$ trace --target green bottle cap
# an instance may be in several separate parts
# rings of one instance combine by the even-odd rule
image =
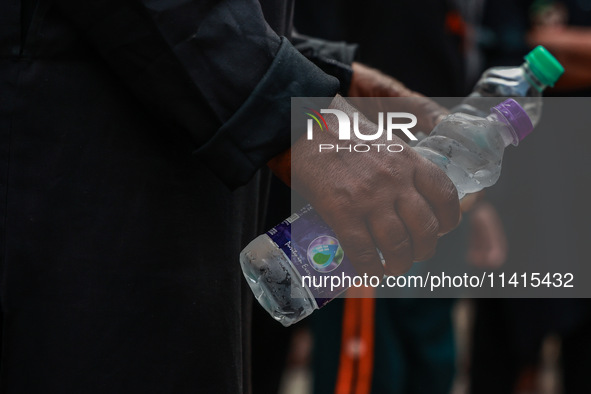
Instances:
[[[555,82],[559,79],[564,72],[564,68],[550,52],[542,46],[537,46],[524,57],[524,58],[528,63],[532,72],[543,84],[550,86],[554,86]]]

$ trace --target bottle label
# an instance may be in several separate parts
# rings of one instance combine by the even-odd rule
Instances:
[[[355,277],[359,278],[355,270],[345,254],[333,231],[320,217],[311,206],[307,206],[267,232],[267,234],[272,240],[285,254],[290,260],[292,265],[299,274],[302,282],[310,291],[314,297],[319,308],[335,298],[356,282]]]

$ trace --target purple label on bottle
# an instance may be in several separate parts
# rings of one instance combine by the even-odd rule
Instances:
[[[307,206],[267,232],[268,235],[290,260],[306,286],[314,297],[319,308],[342,293],[347,287],[343,286],[343,276],[352,278],[357,275],[355,270],[345,254],[333,231],[320,217],[311,206]]]

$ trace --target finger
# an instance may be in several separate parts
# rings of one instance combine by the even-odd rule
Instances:
[[[404,97],[397,102],[399,102],[398,107],[405,111],[417,115],[417,128],[424,130],[429,134],[432,129],[444,118],[449,114],[449,110],[434,101],[415,92],[412,92],[413,96],[411,97]]]
[[[486,265],[487,254],[488,252],[485,246],[480,241],[476,236],[470,237],[468,250],[466,256],[468,262],[473,265],[479,267],[485,267]]]
[[[385,261],[385,273],[388,275],[401,275],[408,271],[412,266],[413,261],[412,244],[410,237],[405,226],[394,210],[392,212],[378,215],[370,220],[369,227],[373,238]]]
[[[366,224],[361,218],[356,219],[352,218],[343,218],[332,226],[342,247],[345,254],[359,275],[366,274],[370,276],[377,276],[381,278],[384,274],[384,270],[373,239],[371,236]]]
[[[431,131],[434,127],[450,113],[448,109],[440,105],[432,100],[428,98],[417,98],[417,105],[416,112],[412,112],[419,114],[419,124],[425,128],[425,130]]]
[[[470,219],[471,233],[468,257],[470,262],[476,265],[491,268],[495,268],[501,266],[504,262],[506,258],[507,248],[507,241],[499,218],[494,208],[489,203],[480,203],[475,209]]]
[[[473,209],[474,205],[477,203],[479,198],[478,193],[470,193],[472,194],[468,194],[463,197],[460,203],[461,212],[464,213],[469,211]]]
[[[497,268],[503,265],[506,258],[506,254],[504,250],[498,245],[492,245],[487,256],[487,265],[492,268]]]
[[[416,189],[430,205],[439,223],[439,235],[445,234],[457,227],[460,221],[460,207],[457,190],[445,173],[434,164],[425,160],[425,166],[418,167],[414,177],[414,181]]]
[[[412,245],[412,249],[413,261],[421,261],[430,258],[434,253],[438,238],[439,228],[439,222],[427,201],[417,193],[403,195],[397,202],[397,210],[398,214],[409,234]]]

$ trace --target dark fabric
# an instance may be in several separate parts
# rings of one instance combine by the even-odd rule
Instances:
[[[432,0],[399,0],[391,1],[369,0],[325,0],[321,2],[310,0],[302,0],[297,3],[295,11],[295,27],[302,33],[330,40],[342,40],[358,44],[360,49],[356,59],[379,69],[398,79],[410,88],[432,97],[463,96],[467,93],[464,82],[464,65],[462,49],[462,38],[451,31],[445,23],[448,13],[457,11],[452,1]]]
[[[523,56],[531,49],[526,42],[526,36],[529,25],[529,8],[534,0],[498,0],[496,1],[486,1],[484,7],[482,24],[481,28],[483,38],[479,44],[483,50],[485,63],[484,69],[500,65],[505,66],[515,66],[523,63]]]
[[[356,44],[350,44],[343,41],[334,42],[294,33],[292,37],[292,41],[297,49],[305,56],[325,72],[338,78],[340,82],[340,94],[347,96],[353,74],[352,65],[353,61],[356,59],[358,47]]]
[[[278,32],[287,37],[291,40],[293,28],[293,16],[295,0],[286,0],[282,1],[272,0],[259,0],[260,3],[267,22],[273,31]]]
[[[256,301],[253,306],[252,345],[252,392],[258,394],[279,394],[281,383],[286,366],[292,338],[294,327],[285,327],[271,318],[268,312],[263,309]]]
[[[591,301],[587,299],[578,301],[582,305],[582,309],[586,311],[586,314],[579,324],[570,332],[562,337],[562,365],[564,388],[564,393],[569,394],[581,394],[591,392],[591,381],[589,378],[589,372],[591,369],[591,357],[588,356],[591,352],[591,314]]]
[[[88,3],[72,0],[56,0],[55,23],[71,31],[51,35],[52,18],[37,47],[36,57],[64,56],[72,46],[62,47],[63,37],[75,37],[87,48],[91,45],[127,85],[148,107],[155,110],[175,127],[186,132],[193,138],[198,156],[232,188],[243,184],[267,161],[289,145],[289,96],[333,96],[338,89],[338,80],[329,77],[302,56],[286,41],[281,39],[267,24],[257,1],[196,1],[132,2],[109,0]],[[250,125],[241,125],[248,120]]]
[[[281,37],[289,34],[289,6],[279,1],[264,1],[268,24],[257,1],[193,1],[179,0],[141,1],[42,1],[31,9],[20,1],[0,2],[0,301],[2,316],[0,391],[4,393],[234,393],[249,392],[249,329],[251,297],[237,261],[240,249],[262,231],[261,221],[266,203],[268,172],[253,173],[270,157],[290,143],[285,137],[290,95],[332,95],[338,90],[339,81],[322,73]]]
[[[290,133],[291,97],[321,96],[332,97],[338,90],[339,82],[316,67],[295,49],[287,40],[283,39],[280,48],[270,69],[243,105],[197,153],[201,159],[205,160],[218,176],[233,186],[243,184],[249,180],[255,172],[271,158],[285,150],[297,135]],[[265,132],[255,132],[261,129]]]
[[[588,355],[591,350],[591,338],[589,334],[591,327],[590,301],[585,299],[477,299],[471,352],[470,393],[477,394],[511,393],[516,386],[520,375],[525,368],[538,367],[543,340],[549,335],[557,335],[562,339],[561,350],[563,382],[566,393],[589,393],[591,389],[588,377],[588,372],[591,365]]]
[[[284,370],[286,366],[291,341],[295,326],[285,327],[273,319],[258,303],[254,301],[253,310],[252,333],[252,392],[258,394],[275,394],[279,392]],[[275,226],[291,214],[291,189],[276,177],[272,177],[269,187],[269,201],[266,206],[265,231]]]

